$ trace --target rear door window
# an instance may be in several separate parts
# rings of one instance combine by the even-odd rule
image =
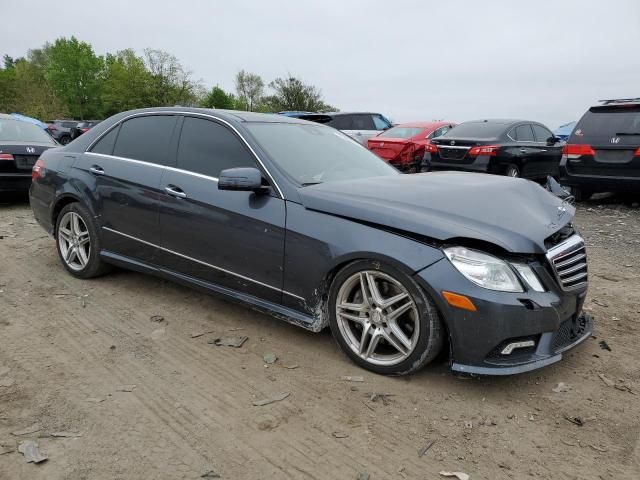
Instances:
[[[523,125],[519,125],[512,130],[513,134],[511,135],[516,141],[521,142],[535,142],[535,140],[531,126],[532,125],[527,124]]]
[[[239,138],[228,128],[216,122],[200,118],[190,117],[185,117],[180,137],[177,158],[177,168],[208,176],[218,178],[221,171],[225,169],[239,167],[257,167],[253,156]]]
[[[376,130],[374,123],[372,119],[372,115],[368,114],[356,114],[352,116],[353,118],[353,125],[352,130]]]
[[[112,155],[119,127],[116,127],[112,129],[105,135],[92,147],[90,151],[94,153],[102,154],[107,155]]]
[[[460,124],[449,130],[446,134],[447,137],[462,138],[469,138],[492,139],[500,137],[505,132],[507,125],[500,123],[496,123],[480,121],[475,122],[468,122]]]
[[[129,119],[121,125],[113,153],[116,156],[162,165],[168,165],[168,151],[173,131],[177,120],[177,116],[169,115],[149,115]]]
[[[544,143],[548,143],[550,138],[554,135],[547,129],[539,125],[533,124],[533,128],[537,142]]]
[[[353,125],[353,119],[351,115],[340,115],[333,117],[333,119],[327,124],[339,130],[351,130],[355,129]]]

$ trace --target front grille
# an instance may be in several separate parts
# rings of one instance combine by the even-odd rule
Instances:
[[[459,160],[463,159],[466,155],[468,150],[467,148],[454,148],[442,147],[438,146],[438,152],[441,159],[455,160]]]
[[[561,287],[565,290],[571,290],[582,286],[586,284],[588,279],[588,271],[586,250],[583,239],[578,234],[573,236],[551,249],[546,253],[554,273]]]
[[[38,155],[13,155],[16,163],[16,167],[21,170],[31,170],[35,164],[38,158]]]

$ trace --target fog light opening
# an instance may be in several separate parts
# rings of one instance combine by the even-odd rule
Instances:
[[[499,352],[503,355],[510,355],[514,350],[523,348],[534,347],[536,342],[532,340],[525,340],[527,341],[512,342],[507,345]]]

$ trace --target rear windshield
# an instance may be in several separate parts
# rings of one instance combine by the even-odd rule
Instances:
[[[17,120],[0,120],[0,142],[28,142],[47,143],[54,144],[53,139],[41,128],[33,124]]]
[[[620,143],[640,143],[640,106],[625,107],[599,106],[590,109],[577,124],[572,135],[572,139],[575,139],[579,144],[581,139],[585,142],[602,141],[609,141],[614,137],[620,137]]]
[[[418,135],[425,129],[417,127],[394,127],[380,134],[378,137],[393,138],[409,138]]]
[[[500,136],[508,126],[502,123],[482,122],[466,122],[456,126],[443,135],[443,137],[466,138],[495,138]]]

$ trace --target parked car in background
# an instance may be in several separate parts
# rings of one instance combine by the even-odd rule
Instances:
[[[40,169],[30,189],[30,203],[37,221],[54,236],[60,261],[69,274],[84,279],[106,273],[110,264],[149,273],[244,303],[314,332],[330,327],[340,347],[358,365],[380,374],[410,374],[431,361],[446,347],[453,370],[470,373],[507,375],[540,368],[561,360],[565,352],[591,337],[592,321],[582,310],[587,288],[587,264],[584,242],[571,224],[576,209],[537,185],[524,180],[456,172],[406,176],[338,131],[319,124],[268,114],[175,107],[127,111],[110,118],[65,147],[45,152],[35,165]]]
[[[68,143],[72,140],[71,135],[71,129],[77,125],[78,121],[68,120],[53,120],[48,123],[48,130],[53,138],[62,145],[66,145]]]
[[[88,131],[100,122],[99,120],[93,120],[89,121],[82,121],[78,123],[74,126],[70,128],[70,136],[71,140],[73,140],[84,133]]]
[[[289,112],[289,116],[324,124],[340,130],[362,144],[366,146],[368,139],[394,126],[391,121],[381,114],[377,113],[357,112],[338,112],[303,114],[291,114],[294,112]]]
[[[0,192],[27,192],[32,181],[32,169],[41,153],[50,148],[58,145],[46,131],[35,125],[18,119],[10,115],[0,113]]]
[[[429,144],[431,139],[442,135],[456,124],[449,122],[415,122],[397,125],[369,139],[367,146],[374,153],[400,170],[406,172],[421,172],[425,148]]]
[[[560,182],[570,188],[576,200],[586,200],[595,192],[616,192],[625,193],[640,192],[640,98],[604,100],[600,105],[590,107],[577,124],[563,149],[563,153],[560,165]]]
[[[533,121],[492,119],[465,122],[455,127],[439,138],[431,140],[432,146],[425,155],[425,161],[431,170],[457,170],[481,172],[533,179],[543,179],[549,176],[557,176],[562,152],[560,141],[546,126]]]

